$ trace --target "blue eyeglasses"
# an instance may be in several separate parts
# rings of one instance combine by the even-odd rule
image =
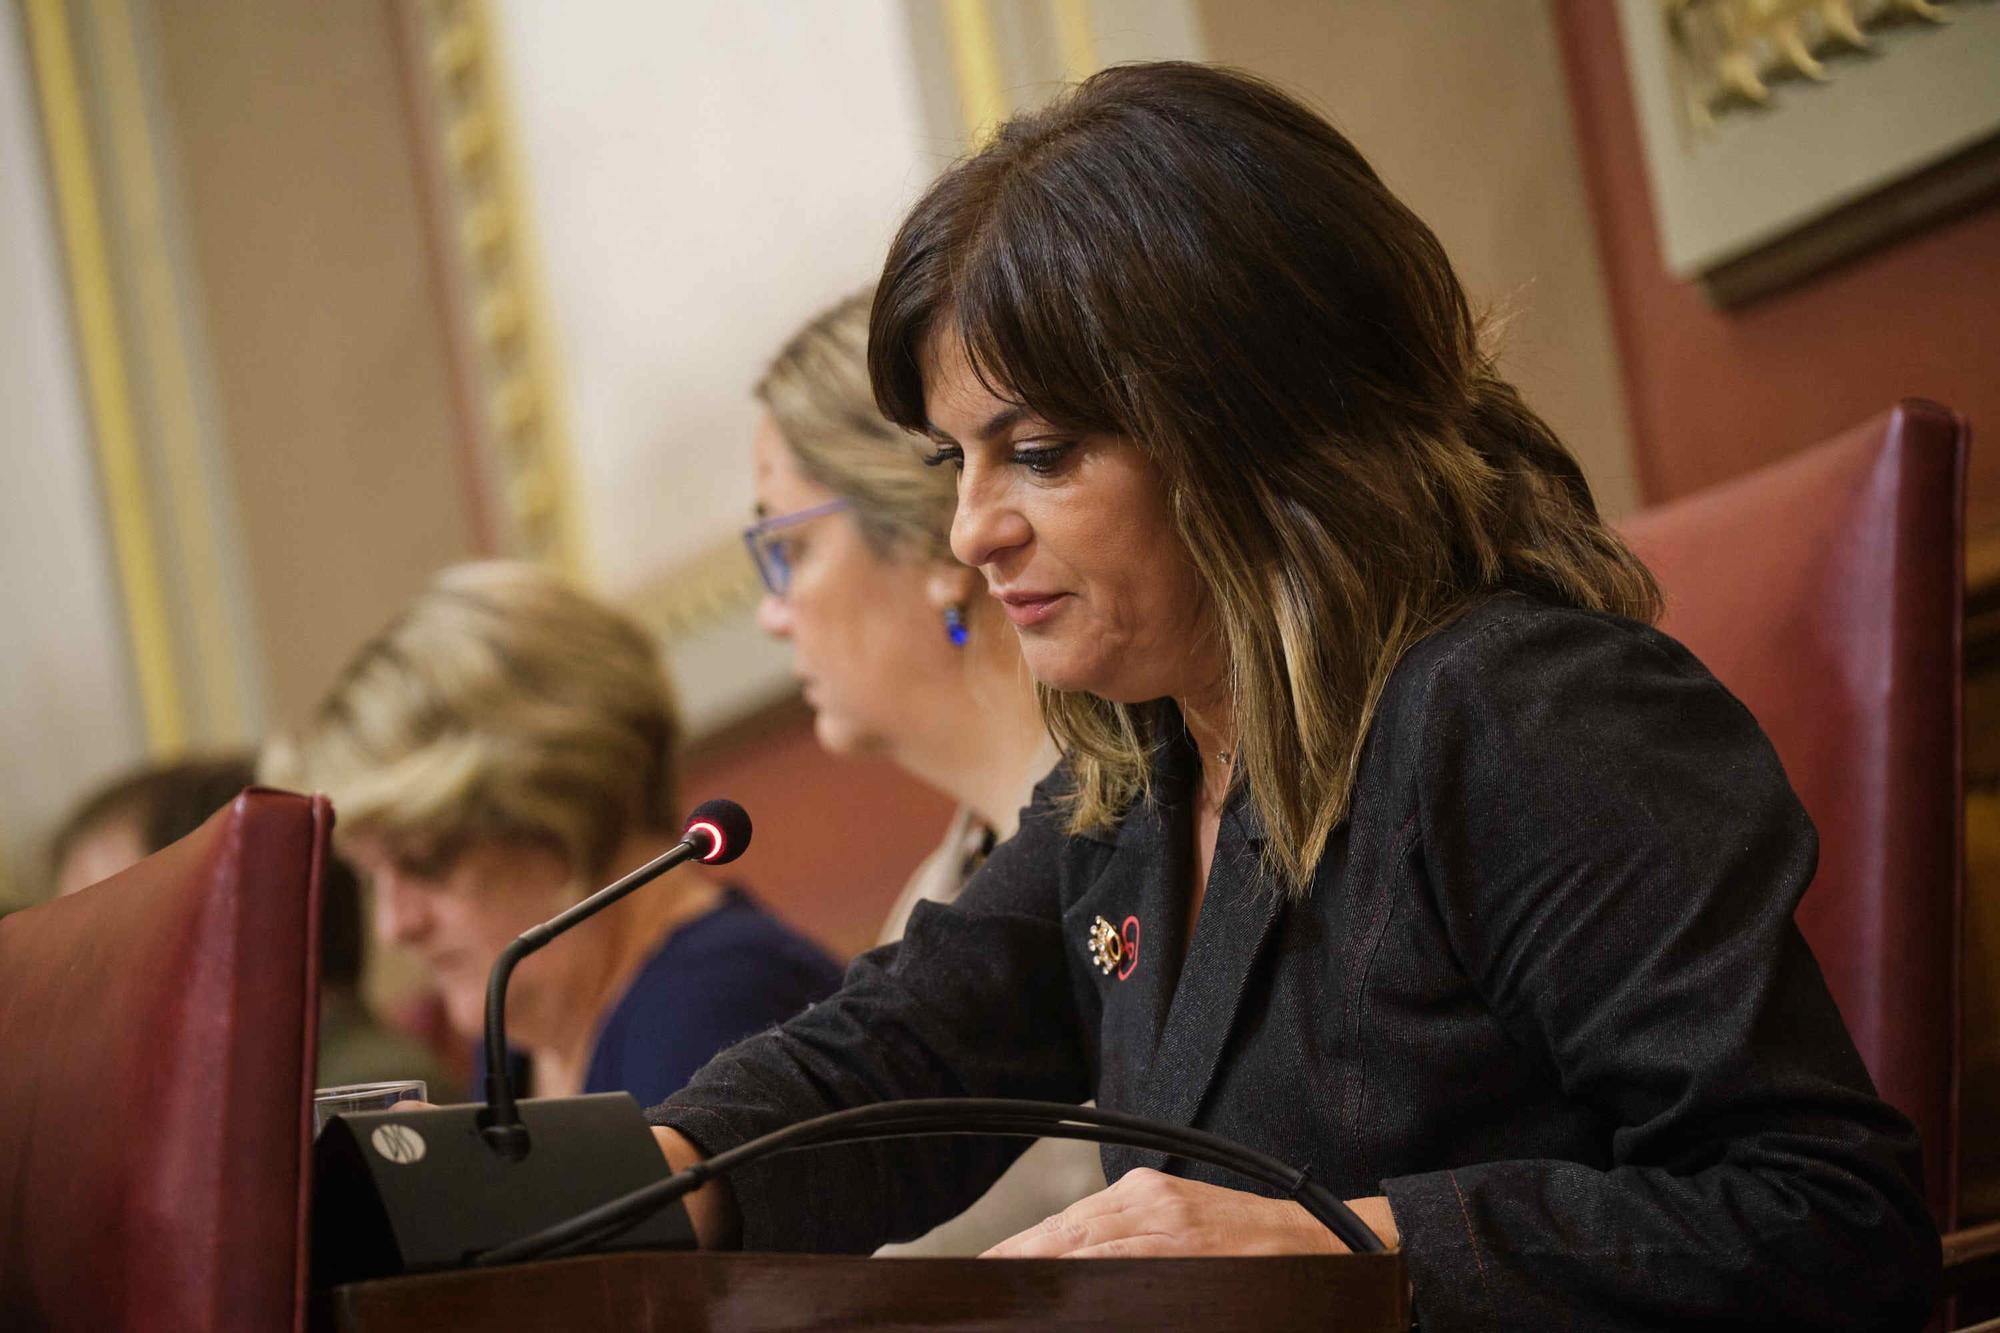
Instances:
[[[833,513],[851,509],[854,503],[847,499],[839,499],[787,514],[762,519],[743,529],[743,538],[764,585],[774,596],[783,597],[788,591],[793,572],[782,533],[790,528]]]

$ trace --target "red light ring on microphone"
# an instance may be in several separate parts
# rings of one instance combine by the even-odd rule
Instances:
[[[723,832],[715,823],[705,820],[694,822],[687,826],[684,836],[691,839],[697,833],[705,833],[711,838],[712,850],[708,853],[697,858],[705,863],[712,863],[722,856],[726,848],[726,840]]]

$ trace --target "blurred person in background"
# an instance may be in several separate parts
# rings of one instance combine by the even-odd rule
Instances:
[[[486,976],[502,948],[518,935],[678,843],[677,712],[654,644],[640,627],[533,565],[488,561],[449,568],[347,663],[303,730],[273,743],[263,765],[270,780],[331,795],[337,816],[336,843],[372,885],[377,937],[413,950],[438,988],[454,1031],[471,1044],[483,1033]],[[797,1013],[839,984],[839,966],[745,895],[691,865],[680,867],[525,960],[513,975],[507,1006],[519,1091],[537,1097],[627,1090],[644,1106],[679,1088],[704,1061],[735,1040]]]
[[[956,491],[951,470],[926,468],[908,437],[878,414],[868,379],[866,349],[872,289],[853,294],[811,320],[779,352],[754,390],[763,410],[751,442],[758,519],[745,534],[766,588],[758,619],[765,631],[789,643],[821,746],[837,755],[878,754],[960,803],[938,847],[917,869],[884,926],[882,944],[898,939],[917,901],[952,902],[996,843],[1012,836],[1035,783],[1057,762],[1012,630],[975,571],[953,560],[948,544]],[[973,1207],[920,1240],[886,1250],[898,1254],[974,1254],[1104,1186],[1094,1145],[1053,1140],[1037,1144]]]
[[[248,753],[191,759],[142,768],[113,780],[84,798],[62,823],[50,846],[51,880],[57,896],[74,893],[110,877],[188,835],[255,781],[254,761]],[[319,1044],[316,1080],[321,1087],[409,1078],[423,1079],[433,1099],[450,1100],[458,1094],[458,1082],[420,1041],[382,1025],[369,1011],[361,995],[363,948],[361,896],[354,872],[337,857],[327,858],[322,881]]]

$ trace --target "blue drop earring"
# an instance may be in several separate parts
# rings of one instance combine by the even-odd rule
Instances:
[[[967,644],[969,633],[961,608],[955,606],[947,606],[943,613],[946,637],[955,647],[962,648]]]

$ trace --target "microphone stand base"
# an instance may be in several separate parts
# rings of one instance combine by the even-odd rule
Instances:
[[[312,1282],[319,1288],[371,1278],[464,1267],[472,1255],[550,1226],[671,1174],[635,1100],[626,1092],[522,1101],[517,1105],[531,1146],[518,1160],[493,1150],[481,1132],[479,1104],[344,1114],[329,1120],[315,1145],[312,1229]],[[696,1243],[684,1208],[676,1202],[592,1250],[693,1249]]]

